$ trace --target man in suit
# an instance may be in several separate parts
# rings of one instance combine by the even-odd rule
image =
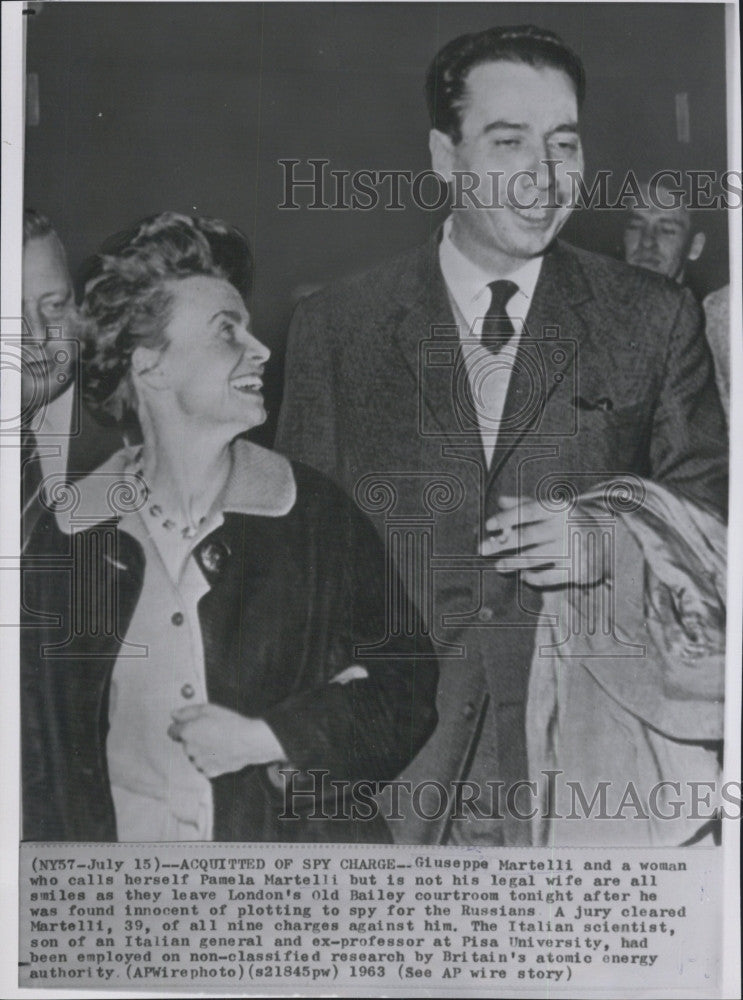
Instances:
[[[699,259],[705,247],[706,237],[697,224],[695,218],[682,197],[667,182],[651,186],[646,182],[640,186],[643,202],[634,205],[628,209],[623,234],[624,260],[628,263],[649,269],[681,284],[686,284],[689,264]]]
[[[24,546],[43,509],[44,501],[51,501],[67,477],[76,478],[88,472],[120,446],[118,434],[95,423],[82,405],[76,378],[80,351],[78,322],[72,283],[63,244],[47,217],[31,208],[24,210],[22,287],[22,306],[24,319],[21,374],[22,432],[22,537]],[[44,498],[42,488],[52,492]]]
[[[530,664],[544,634],[538,627],[543,588],[591,587],[612,572],[605,559],[595,556],[596,524],[570,520],[573,498],[611,480],[632,492],[646,476],[723,517],[726,498],[726,441],[698,310],[689,292],[651,273],[568,246],[556,238],[570,213],[570,172],[583,169],[578,115],[585,87],[581,62],[554,33],[529,26],[493,29],[453,40],[435,57],[427,77],[432,167],[450,183],[465,178],[471,191],[427,245],[303,300],[295,313],[288,346],[286,385],[276,447],[334,476],[375,521],[425,615],[441,663],[438,730],[404,775],[414,792],[393,832],[406,843],[527,844],[530,840],[526,750],[525,707]],[[390,628],[397,627],[392,594]]]

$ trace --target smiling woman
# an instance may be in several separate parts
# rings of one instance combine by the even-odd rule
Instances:
[[[209,239],[215,222],[168,214],[147,221],[98,262],[80,311],[88,334],[83,389],[88,402],[126,426],[129,444],[69,491],[70,500],[49,513],[28,546],[29,555],[62,556],[61,571],[30,575],[26,606],[45,612],[51,625],[23,631],[24,832],[27,839],[155,841],[180,840],[389,840],[383,819],[330,819],[321,807],[285,820],[277,763],[300,780],[310,768],[341,781],[375,783],[396,777],[435,727],[436,665],[413,608],[400,610],[416,626],[385,642],[384,657],[359,657],[357,647],[372,647],[388,635],[385,559],[376,535],[351,502],[323,476],[244,440],[242,433],[263,422],[262,373],[270,352],[252,335],[245,300],[217,262]],[[313,784],[315,805],[321,805],[327,782]]]

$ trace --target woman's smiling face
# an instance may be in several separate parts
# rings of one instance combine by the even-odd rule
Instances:
[[[271,352],[250,333],[250,316],[238,291],[225,279],[209,276],[198,275],[168,282],[168,290],[172,296],[169,320],[164,330],[167,343],[161,352],[158,364],[164,387],[171,393],[178,411],[186,418],[197,418],[201,425],[228,426],[233,436],[264,422],[266,415],[262,393],[262,373]]]

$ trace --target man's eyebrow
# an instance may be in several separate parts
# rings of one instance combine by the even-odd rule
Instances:
[[[579,133],[579,127],[577,121],[570,121],[568,122],[562,123],[551,129],[550,134],[554,134],[560,132]]]
[[[528,130],[529,125],[525,123],[513,122],[503,119],[499,119],[487,124],[483,129],[483,133],[486,134],[495,130],[507,130],[524,131]],[[561,132],[568,132],[578,134],[579,128],[577,121],[571,121],[559,124],[551,129],[549,134]]]
[[[487,133],[499,129],[521,130],[522,131],[526,130],[528,126],[524,123],[510,122],[503,119],[499,119],[487,124],[483,129],[483,133]]]

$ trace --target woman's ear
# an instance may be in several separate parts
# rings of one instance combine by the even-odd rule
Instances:
[[[132,353],[132,371],[135,377],[153,388],[163,388],[166,383],[167,374],[160,362],[162,355],[160,350],[138,345]]]

